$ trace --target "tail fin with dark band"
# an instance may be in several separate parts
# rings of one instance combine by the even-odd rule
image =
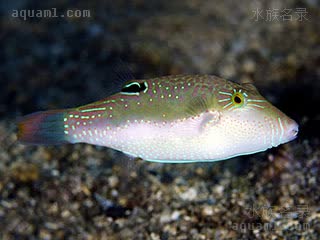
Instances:
[[[33,113],[25,116],[20,119],[17,124],[18,128],[18,140],[23,143],[51,145],[49,144],[62,144],[68,142],[67,137],[64,131],[64,117],[67,111],[63,110],[51,110],[49,111],[45,111]]]

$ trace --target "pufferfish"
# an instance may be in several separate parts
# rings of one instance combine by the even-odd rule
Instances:
[[[175,75],[143,80],[132,80],[127,82],[119,92],[97,102],[75,108],[37,112],[23,117],[18,123],[18,139],[23,143],[42,144],[86,143],[108,147],[122,152],[131,156],[150,161],[170,163],[207,162],[228,159],[237,156],[256,153],[288,142],[296,138],[298,131],[298,124],[262,97],[254,86],[249,83],[240,84],[214,76],[206,75]]]

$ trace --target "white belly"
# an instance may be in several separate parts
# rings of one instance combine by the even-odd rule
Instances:
[[[107,146],[116,149],[133,156],[140,157],[145,160],[163,162],[187,162],[208,160],[215,161],[225,157],[224,145],[221,141],[221,137],[218,133],[213,136],[201,128],[202,119],[200,117],[197,119],[191,119],[178,122],[156,123],[134,123],[114,129],[114,131],[106,137]]]

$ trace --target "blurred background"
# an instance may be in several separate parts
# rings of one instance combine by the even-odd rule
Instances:
[[[0,239],[224,239],[320,239],[319,177],[320,159],[320,110],[320,33],[320,2],[315,0],[253,1],[171,0],[93,1],[59,0],[54,1],[2,0],[0,7]],[[16,142],[15,123],[17,117],[40,110],[78,106],[103,98],[120,89],[122,76],[128,75],[128,69],[138,79],[174,74],[213,74],[238,82],[251,80],[267,99],[300,124],[299,139],[263,153],[207,164],[163,164],[128,160],[125,156],[109,149],[82,144],[51,147],[22,145]]]

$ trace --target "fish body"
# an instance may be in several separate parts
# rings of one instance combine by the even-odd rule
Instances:
[[[39,112],[24,117],[18,124],[19,130],[18,137],[23,142],[39,144],[76,143],[82,142],[97,145],[106,146],[123,152],[132,156],[151,161],[175,163],[173,162],[186,162],[215,161],[227,159],[236,156],[259,152],[294,139],[298,132],[298,124],[287,116],[261,96],[252,84],[239,84],[215,76],[203,75],[177,75],[143,80],[134,80],[127,82],[119,92],[99,101],[83,106],[70,109]]]

